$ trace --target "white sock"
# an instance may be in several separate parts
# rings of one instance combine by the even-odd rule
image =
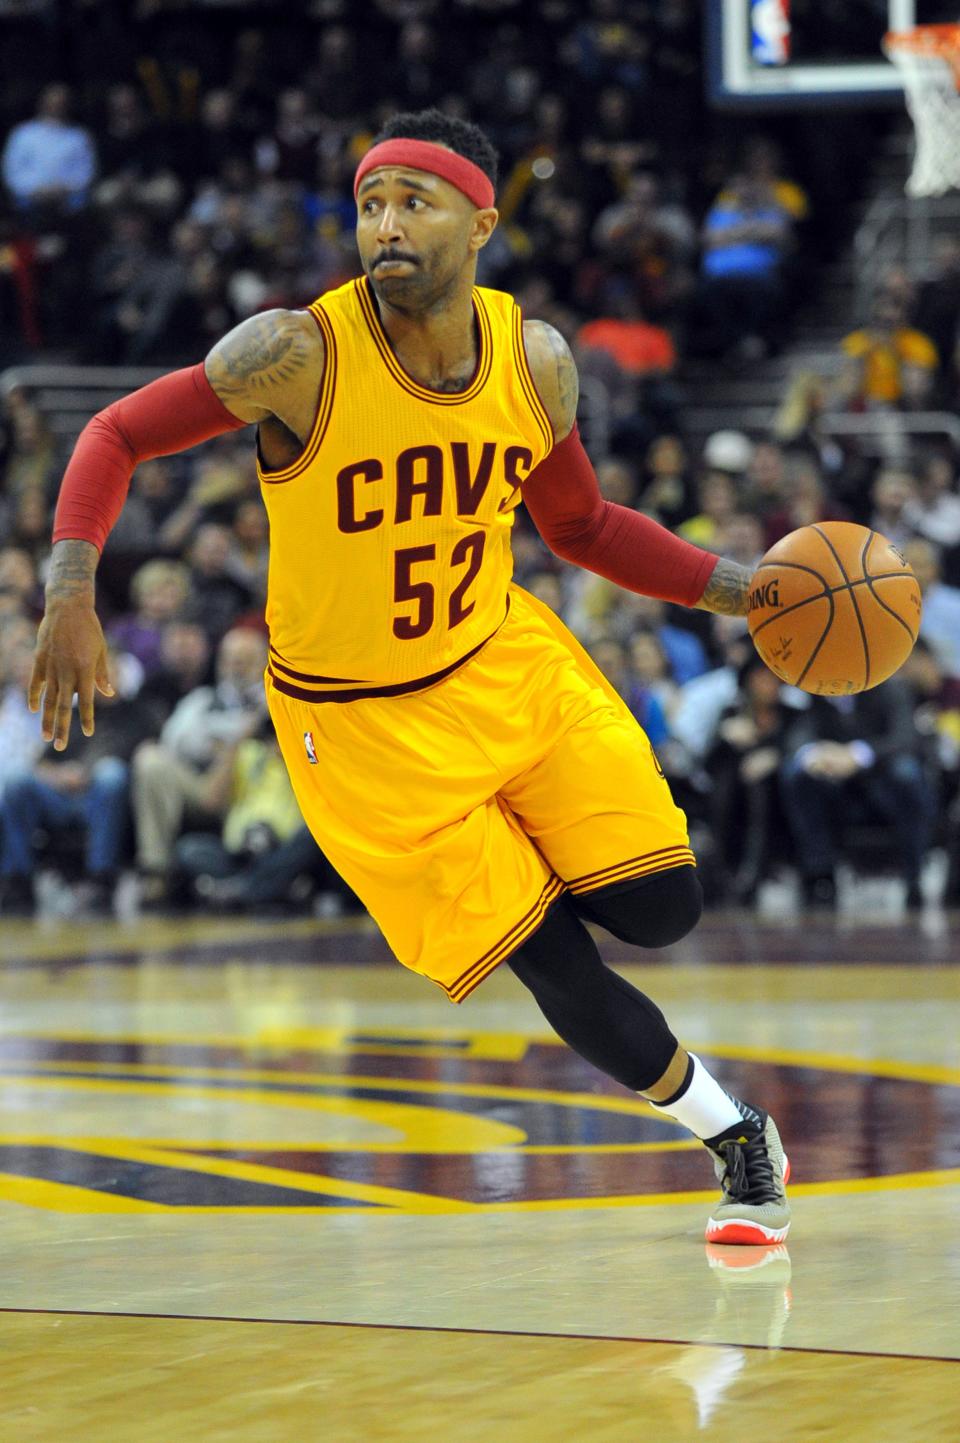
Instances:
[[[738,1102],[724,1091],[696,1056],[689,1054],[694,1065],[688,1081],[680,1094],[661,1104],[653,1103],[654,1107],[675,1119],[701,1139],[712,1139],[731,1128],[742,1124],[745,1118],[759,1124],[759,1117],[753,1110]]]

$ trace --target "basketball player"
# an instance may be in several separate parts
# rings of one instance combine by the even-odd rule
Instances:
[[[299,311],[272,311],[246,320],[214,347],[204,363],[166,376],[97,414],[80,437],[64,478],[56,515],[52,563],[29,698],[47,739],[65,746],[76,692],[83,733],[94,731],[94,690],[110,694],[93,586],[99,551],[121,507],[135,464],[252,423],[258,425],[258,462],[270,527],[268,702],[278,738],[304,816],[322,849],[376,918],[398,959],[460,1003],[499,963],[508,962],[559,1035],[582,1056],[693,1131],[710,1149],[723,1194],[706,1228],[711,1242],[774,1244],[787,1234],[786,1162],[774,1123],[763,1110],[733,1099],[678,1042],[655,1004],[603,964],[584,919],[640,947],[663,947],[683,937],[700,918],[701,892],[685,826],[647,740],[619,697],[554,614],[511,583],[510,531],[521,499],[554,552],[635,591],[727,614],[745,613],[749,571],[688,544],[637,512],[603,501],[576,427],[577,373],[566,343],[548,324],[523,320],[511,296],[474,286],[477,258],[497,224],[495,152],[477,127],[430,111],[394,118],[356,170],[357,238],[364,275]]]

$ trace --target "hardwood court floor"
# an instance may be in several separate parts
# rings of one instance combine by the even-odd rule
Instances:
[[[937,913],[912,926],[845,919],[798,928],[714,915],[687,941],[637,967],[635,953],[606,938],[604,953],[662,1003],[675,1029],[734,1088],[775,1112],[795,1169],[790,1250],[707,1249],[701,1231],[715,1193],[701,1148],[556,1043],[515,979],[500,969],[461,1010],[392,963],[368,923],[177,921],[0,926],[0,1347],[4,1359],[0,1435],[5,1443],[289,1443],[405,1443],[430,1433],[440,1443],[636,1443],[691,1443],[735,1437],[840,1443],[960,1440],[960,976],[952,920]]]

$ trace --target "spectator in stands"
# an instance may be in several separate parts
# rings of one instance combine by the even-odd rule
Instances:
[[[153,545],[173,549],[177,544],[161,533],[161,528],[176,507],[178,493],[175,477],[175,463],[169,458],[158,457],[143,462],[136,468],[131,483],[131,494],[124,508],[124,512],[133,500],[138,502],[144,521],[152,530]]]
[[[159,558],[146,563],[138,569],[131,582],[131,596],[136,611],[111,621],[107,629],[107,636],[116,649],[132,654],[141,663],[145,677],[158,670],[162,663],[162,644],[164,628],[184,607],[190,588],[189,572],[181,563]]]
[[[695,544],[718,552],[723,549],[727,526],[736,512],[738,499],[734,481],[729,472],[710,469],[703,472],[696,483],[698,511],[677,528],[678,534]]]
[[[960,677],[952,677],[946,672],[933,646],[920,636],[902,669],[902,677],[910,687],[914,708],[914,719],[921,736],[925,739],[930,760],[929,773],[940,778],[940,795],[943,803],[948,803],[957,796],[960,779]]]
[[[666,714],[660,698],[655,689],[640,678],[633,668],[626,646],[614,638],[600,635],[589,648],[592,658],[626,703],[634,717],[643,728],[652,746],[657,747],[668,739],[669,732]],[[639,633],[633,640],[632,649],[646,633]]]
[[[234,515],[232,548],[228,559],[228,573],[241,583],[258,602],[265,602],[269,556],[269,531],[267,513],[259,497],[240,502]]]
[[[784,742],[787,726],[794,714],[784,703],[781,683],[754,651],[750,653],[738,671],[736,697],[720,716],[714,741],[706,755],[705,768],[714,783],[711,795],[711,826],[726,870],[732,897],[741,904],[751,904],[778,854],[777,842],[783,833],[783,821],[779,803],[778,776],[784,760]]]
[[[193,900],[218,909],[255,910],[269,905],[305,903],[319,879],[324,896],[341,902],[352,894],[320,852],[303,821],[268,718],[250,718],[250,733],[225,744],[204,777],[200,804],[205,812],[223,823],[220,832],[187,833],[176,842],[174,876],[183,879]]]
[[[66,85],[55,83],[45,87],[40,96],[35,116],[15,126],[7,137],[0,162],[4,182],[17,209],[34,213],[79,211],[87,204],[97,165],[93,139],[86,129],[71,122],[72,93]]]
[[[23,489],[16,501],[8,538],[11,545],[27,553],[41,572],[49,554],[51,546],[50,535],[51,506],[43,489],[37,485]]]
[[[809,906],[833,906],[836,898],[835,867],[843,852],[844,830],[851,818],[879,822],[886,828],[897,853],[909,908],[920,905],[919,873],[931,838],[933,811],[931,790],[920,759],[921,741],[914,719],[910,688],[901,677],[893,677],[880,687],[848,697],[814,697],[790,727],[785,744],[785,760],[781,773],[781,798],[800,867],[803,902]]]
[[[754,444],[743,432],[735,430],[720,430],[709,435],[704,444],[701,459],[703,470],[724,472],[734,479],[739,489],[744,484],[754,453]]]
[[[738,511],[729,517],[724,530],[723,553],[726,557],[753,570],[759,562],[767,548],[764,529],[758,517],[749,511]]]
[[[31,488],[38,488],[46,494],[50,493],[56,472],[58,456],[55,440],[40,410],[33,404],[26,400],[16,406],[11,417],[11,440],[4,470],[3,489],[9,497],[15,498]]]
[[[35,562],[28,551],[10,545],[0,550],[0,593],[13,598],[13,611],[31,619],[39,620],[43,613],[42,595]]]
[[[841,351],[846,360],[845,368],[833,387],[838,402],[850,409],[920,409],[928,402],[939,361],[936,347],[929,337],[907,325],[904,303],[896,297],[882,292],[874,298],[868,325],[847,335],[841,342]]]
[[[602,315],[580,326],[575,337],[578,363],[582,377],[598,380],[608,392],[613,450],[627,454],[646,449],[658,431],[675,428],[679,395],[671,378],[677,363],[677,354],[671,336],[664,326],[650,324],[643,316],[631,284],[618,278],[606,287]]]
[[[882,534],[886,539],[902,549],[914,537],[915,532],[910,520],[909,503],[916,498],[917,488],[915,479],[910,471],[891,466],[883,469],[877,474],[871,489],[872,512],[869,521],[870,526]]]
[[[740,617],[713,616],[711,620],[713,650],[720,656],[720,664],[686,682],[681,689],[671,721],[672,732],[694,758],[703,761],[714,742],[721,717],[726,709],[736,703],[740,670],[754,652],[745,619]]]
[[[941,451],[928,454],[920,468],[915,493],[904,506],[903,519],[915,534],[929,541],[940,549],[944,577],[951,585],[960,582],[960,499],[956,487],[955,467],[950,457]]]
[[[707,215],[703,229],[703,254],[699,304],[707,329],[705,349],[723,353],[735,352],[745,359],[757,359],[782,346],[787,310],[786,266],[792,250],[794,217],[767,179],[746,173],[733,179],[715,201]]]
[[[105,118],[97,133],[100,179],[95,188],[94,201],[98,208],[108,212],[120,206],[155,206],[169,212],[181,198],[182,186],[170,167],[161,130],[151,122],[140,90],[129,82],[111,85],[107,93]]]
[[[824,377],[811,370],[801,369],[792,374],[770,427],[771,435],[780,446],[808,452],[818,460],[824,472],[830,475],[834,486],[843,489],[844,496],[848,493],[843,486],[843,473],[850,471],[848,456],[826,430],[824,418],[835,404],[847,404],[844,396],[834,398],[832,387]]]
[[[658,158],[656,145],[645,133],[637,118],[637,92],[620,84],[605,85],[598,95],[595,106],[585,118],[578,158],[582,193],[591,213],[596,213],[624,192],[629,177],[640,168],[654,165]]]
[[[198,124],[192,131],[192,152],[187,163],[189,169],[197,179],[208,179],[218,174],[226,161],[234,155],[248,153],[253,139],[244,119],[239,113],[236,96],[227,88],[221,87],[208,90],[201,101]]]
[[[832,497],[825,483],[817,460],[809,454],[795,453],[789,458],[786,468],[787,476],[782,509],[768,513],[764,529],[764,551],[794,529],[824,521],[849,519],[848,514]]]
[[[902,674],[911,689],[915,706],[915,720],[919,731],[926,741],[931,759],[930,772],[939,778],[939,810],[946,820],[943,836],[947,850],[948,869],[942,902],[947,906],[960,905],[960,678],[948,675],[935,649],[921,636],[903,667]]]
[[[31,772],[44,747],[40,729],[40,715],[29,711],[26,698],[27,689],[32,672],[32,659],[36,638],[36,626],[30,619],[16,615],[4,617],[0,629],[0,805],[7,784]]]
[[[196,537],[202,525],[209,522],[231,526],[237,504],[249,490],[249,473],[234,441],[228,441],[208,445],[195,463],[187,493],[179,503],[167,510],[160,527],[159,540],[165,549],[178,552]],[[164,492],[154,499],[154,510],[161,515],[172,499],[173,485],[171,474],[168,470],[163,480]],[[251,479],[257,479],[254,470]]]
[[[49,748],[28,774],[7,782],[0,805],[0,893],[4,912],[31,911],[34,905],[35,839],[39,829],[51,832],[55,848],[59,833],[83,831],[85,884],[80,892],[84,906],[93,913],[110,913],[116,880],[124,858],[129,813],[130,761],[137,746],[154,730],[156,720],[149,708],[121,694],[116,653],[109,653],[108,674],[115,694],[100,696],[95,734],[85,739],[76,728],[62,753]]]
[[[265,713],[263,676],[267,655],[267,642],[262,632],[237,627],[225,635],[218,648],[215,685],[202,685],[183,697],[164,724],[157,742],[144,742],[133,757],[133,799],[137,864],[142,878],[142,899],[145,905],[163,904],[169,893],[168,875],[175,841],[187,819],[209,824],[217,819],[204,809],[204,776],[216,758],[218,748],[252,732]]]
[[[203,628],[194,623],[174,620],[167,622],[161,632],[160,665],[147,676],[139,694],[141,699],[154,705],[161,722],[165,721],[180,701],[189,693],[208,682],[211,658],[210,642]]]
[[[591,0],[565,42],[565,56],[582,83],[590,87],[617,85],[640,91],[646,86],[648,76],[649,39],[632,18],[627,18],[623,6],[616,0]]]
[[[960,680],[960,588],[946,584],[941,578],[940,556],[937,548],[928,540],[916,537],[907,541],[903,548],[905,558],[913,569],[920,587],[923,606],[919,634],[932,648],[947,677]]]
[[[672,316],[691,293],[694,283],[693,264],[697,246],[697,232],[691,217],[681,206],[663,202],[658,176],[649,171],[640,171],[629,177],[625,195],[601,212],[593,226],[591,237],[606,270],[625,275],[635,289],[643,312],[654,320]]]
[[[744,485],[741,495],[743,507],[754,515],[765,528],[769,517],[783,510],[788,487],[784,449],[774,441],[759,441],[754,448],[745,471]]]
[[[679,805],[688,813],[691,825],[696,832],[695,818],[701,816],[703,799],[709,784],[708,779],[676,734],[673,723],[682,690],[677,684],[676,670],[670,652],[664,642],[664,634],[670,628],[642,626],[633,632],[629,646],[631,683],[627,699],[638,719],[646,715],[654,728],[658,761],[670,784]],[[709,879],[705,889],[712,895],[712,883]]]
[[[643,318],[638,299],[629,284],[621,284],[609,292],[611,314],[588,321],[577,332],[576,341],[581,351],[600,350],[609,355],[624,374],[637,380],[653,376],[667,376],[675,369],[677,357],[672,338],[663,327],[652,324]]]
[[[184,616],[202,625],[214,643],[226,634],[239,617],[256,604],[253,590],[231,573],[231,531],[225,526],[207,522],[199,528],[189,552],[190,574],[190,591],[183,609]]]
[[[363,83],[362,79],[363,69],[358,53],[356,32],[345,25],[328,23],[317,28],[317,58],[305,71],[303,82],[317,111],[335,121],[342,121],[359,114],[362,109]]]
[[[173,343],[172,320],[186,285],[186,271],[181,258],[155,237],[149,218],[143,212],[125,211],[114,217],[112,239],[92,257],[91,282],[95,306],[92,354],[108,356],[111,361],[132,364],[157,363],[170,356]]]
[[[276,103],[276,117],[272,134],[257,144],[257,159],[259,168],[281,181],[306,185],[314,175],[322,126],[320,114],[313,108],[309,94],[302,87],[289,87],[281,90]]]
[[[795,224],[808,220],[810,208],[809,198],[801,186],[781,173],[783,169],[783,155],[778,145],[769,136],[757,134],[751,137],[745,145],[743,157],[743,172],[749,180],[773,198],[787,213]]]
[[[932,263],[930,273],[918,288],[910,313],[910,325],[918,332],[928,337],[936,348],[942,373],[946,373],[949,369],[960,324],[960,241],[950,233],[934,236],[932,244]]]
[[[690,479],[687,453],[682,440],[674,434],[667,433],[657,437],[648,448],[645,460],[645,476],[637,504],[640,510],[648,512],[670,528],[674,528],[693,514],[695,510],[694,489]]]
[[[599,461],[595,467],[601,492],[606,500],[632,508],[637,499],[637,480],[634,468],[628,461],[616,456],[608,456]]]
[[[525,578],[525,589],[551,609],[556,615],[562,615],[564,611],[564,602],[563,591],[560,578],[555,570],[541,569],[532,573]]]
[[[635,631],[629,643],[629,681],[627,693],[631,708],[640,721],[642,710],[653,717],[658,734],[657,739],[650,738],[653,745],[660,745],[670,736],[670,721],[678,700],[679,688],[672,660],[658,631],[648,626]]]
[[[421,18],[415,16],[406,20],[401,26],[397,43],[397,69],[395,79],[395,94],[403,109],[415,110],[432,105],[443,90],[447,69],[436,26]]]

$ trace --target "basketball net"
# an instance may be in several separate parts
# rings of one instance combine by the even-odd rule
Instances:
[[[883,43],[884,52],[897,67],[903,80],[907,107],[914,125],[916,145],[913,168],[905,187],[910,196],[939,196],[951,189],[960,187],[960,24],[919,25],[909,30],[887,33]]]

